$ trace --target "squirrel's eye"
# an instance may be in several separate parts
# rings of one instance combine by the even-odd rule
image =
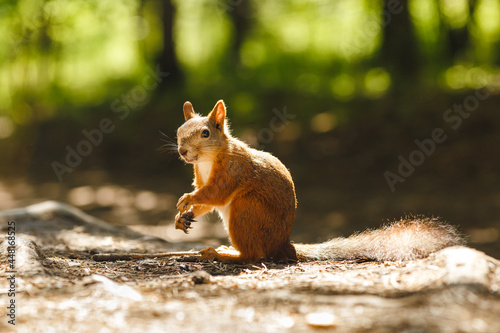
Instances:
[[[208,138],[210,134],[209,130],[206,129],[202,131],[201,136],[203,138]]]

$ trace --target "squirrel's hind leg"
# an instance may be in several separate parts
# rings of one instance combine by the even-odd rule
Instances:
[[[217,260],[221,262],[234,263],[242,263],[257,262],[259,259],[251,257],[245,255],[233,247],[221,246],[218,247],[216,251],[212,246],[209,246],[204,249],[200,251],[201,256],[199,261],[208,261]]]
[[[210,261],[217,260],[223,262],[230,262],[235,263],[248,262],[253,261],[244,256],[238,251],[228,247],[222,246],[216,250],[212,246],[208,246],[208,247],[204,249],[199,252],[201,254],[200,261]]]

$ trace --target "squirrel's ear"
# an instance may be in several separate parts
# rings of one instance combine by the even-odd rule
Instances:
[[[183,110],[184,116],[186,121],[196,116],[192,105],[191,102],[187,101],[186,101],[183,106]]]
[[[226,108],[224,103],[223,100],[219,100],[216,104],[213,109],[208,116],[210,121],[214,124],[216,128],[220,129],[224,129],[224,124],[226,113]]]

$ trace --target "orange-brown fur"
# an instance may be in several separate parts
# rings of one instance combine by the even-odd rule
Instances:
[[[406,260],[425,256],[444,247],[461,244],[462,240],[452,227],[427,219],[403,220],[375,231],[368,231],[346,238],[339,238],[320,244],[290,244],[290,234],[295,216],[296,200],[294,184],[289,171],[277,158],[268,153],[253,149],[231,135],[226,122],[226,107],[221,99],[207,117],[201,117],[195,113],[190,102],[185,103],[183,109],[186,122],[178,129],[178,152],[186,162],[194,164],[194,191],[183,195],[179,200],[177,206],[178,212],[175,222],[176,228],[187,232],[195,218],[215,209],[221,212],[234,250],[215,250],[211,246],[201,251],[202,259],[239,262],[254,262],[262,259],[276,261],[304,259],[309,260],[319,260],[332,259],[337,260],[362,258],[374,260]]]

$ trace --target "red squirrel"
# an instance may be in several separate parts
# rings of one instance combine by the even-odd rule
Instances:
[[[202,260],[216,260],[226,262],[256,262],[260,260],[281,261],[312,260],[347,260],[362,259],[380,261],[393,261],[408,260],[425,257],[431,253],[446,247],[463,244],[463,240],[453,227],[432,218],[403,219],[375,230],[370,230],[344,238],[336,238],[324,243],[314,244],[292,244],[290,238],[297,203],[294,184],[289,170],[274,155],[254,149],[231,135],[226,118],[226,106],[220,99],[208,116],[203,117],[195,113],[191,102],[185,102],[183,108],[185,122],[177,131],[178,152],[182,160],[194,166],[194,191],[183,195],[178,201],[177,208],[179,212],[175,218],[175,228],[188,232],[194,219],[215,209],[219,212],[229,236],[233,249],[208,247],[200,252]]]

